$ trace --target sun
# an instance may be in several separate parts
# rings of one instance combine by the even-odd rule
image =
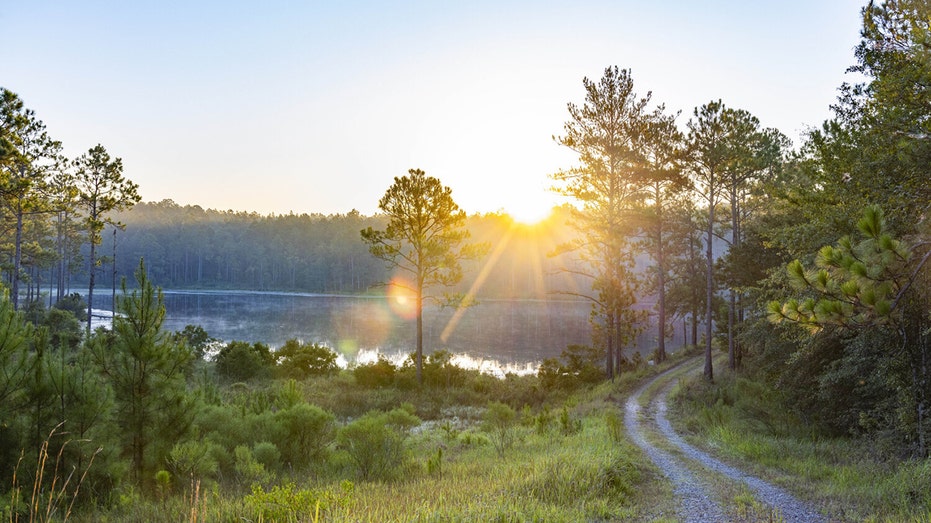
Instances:
[[[552,206],[547,202],[532,201],[528,199],[526,200],[519,200],[511,203],[506,207],[505,212],[518,223],[526,225],[535,225],[549,217],[552,212]]]

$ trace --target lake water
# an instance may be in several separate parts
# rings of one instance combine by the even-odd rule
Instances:
[[[380,354],[398,363],[415,350],[415,320],[411,310],[396,300],[383,297],[363,297],[260,292],[196,291],[168,291],[164,292],[166,311],[165,330],[178,331],[190,324],[202,326],[210,335],[225,341],[239,340],[265,343],[276,349],[292,338],[309,343],[325,344],[341,353],[343,363],[372,361]],[[544,358],[558,357],[568,344],[591,344],[590,307],[589,302],[552,300],[484,300],[475,306],[458,311],[446,308],[426,307],[424,321],[424,354],[443,349],[455,355],[454,361],[462,366],[481,369],[498,374],[505,372],[532,373]],[[110,309],[110,293],[105,291],[95,294],[95,309]],[[649,333],[637,340],[640,351],[652,350]]]

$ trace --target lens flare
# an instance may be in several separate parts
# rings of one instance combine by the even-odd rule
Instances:
[[[390,308],[398,316],[407,320],[416,318],[417,314],[417,309],[415,289],[410,282],[403,278],[396,276],[389,282],[387,295]]]
[[[335,308],[331,314],[331,321],[336,331],[336,348],[351,360],[360,347],[373,346],[379,346],[390,336],[392,319],[387,307],[382,300],[358,301],[346,307]]]

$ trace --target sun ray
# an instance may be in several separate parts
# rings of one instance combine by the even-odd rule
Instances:
[[[491,255],[484,265],[463,299],[463,303],[467,305],[473,300],[478,290],[479,290],[498,261],[515,233],[516,227],[513,222],[504,237],[499,241]],[[450,319],[441,334],[440,338],[443,343],[446,343],[449,337],[455,329],[465,312],[466,307],[459,307]]]

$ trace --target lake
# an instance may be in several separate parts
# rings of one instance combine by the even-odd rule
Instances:
[[[276,349],[291,337],[309,343],[325,344],[342,354],[341,363],[372,361],[380,354],[398,363],[415,350],[415,320],[411,310],[396,300],[390,298],[242,291],[179,291],[165,290],[164,294],[166,310],[164,329],[177,332],[190,324],[202,326],[211,336],[227,341],[263,342]],[[478,305],[458,311],[430,306],[424,310],[424,354],[443,349],[452,353],[457,364],[499,374],[505,372],[532,373],[544,358],[558,357],[568,344],[591,344],[590,307],[589,302],[557,300],[482,300]],[[109,289],[95,292],[95,309],[111,310]],[[646,353],[654,346],[650,333],[645,333],[638,342],[638,349]]]

